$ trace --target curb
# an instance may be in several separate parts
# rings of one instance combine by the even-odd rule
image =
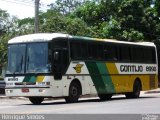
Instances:
[[[156,88],[158,89],[148,90],[150,91],[145,91],[145,94],[149,94],[160,93],[160,88]]]
[[[145,92],[145,94],[149,94],[160,93],[160,91],[149,91]]]

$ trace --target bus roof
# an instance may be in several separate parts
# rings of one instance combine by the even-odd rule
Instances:
[[[35,42],[43,42],[53,40],[51,39],[59,37],[63,38],[64,36],[64,38],[70,36],[68,34],[56,33],[39,33],[35,34],[32,34],[24,35],[13,38],[8,41],[8,44],[19,43]]]
[[[150,42],[133,42],[119,41],[115,39],[106,39],[92,38],[88,37],[76,36],[72,36],[67,34],[59,33],[37,33],[35,34],[31,34],[20,36],[13,38],[8,41],[8,44],[20,43],[35,42],[41,42],[50,41],[55,38],[64,38],[68,37],[71,38],[87,40],[96,41],[100,41],[107,42],[116,43],[129,44],[138,45],[151,46],[155,46],[154,43]]]
[[[73,36],[73,38],[81,39],[88,40],[100,41],[105,42],[116,43],[125,44],[136,45],[149,46],[154,46],[156,45],[152,42],[131,42],[125,41],[121,41],[114,39],[105,39],[93,38],[85,37],[77,36]]]

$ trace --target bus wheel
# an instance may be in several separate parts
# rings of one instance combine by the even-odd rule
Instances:
[[[133,92],[129,93],[127,93],[125,94],[127,98],[139,98],[141,89],[141,84],[139,80],[136,80],[134,83],[133,88]]]
[[[99,97],[101,101],[103,101],[110,100],[112,96],[112,94],[98,94]]]
[[[71,83],[71,84],[69,88],[69,96],[65,97],[66,102],[69,103],[74,103],[78,102],[78,100],[80,96],[80,88],[79,84],[78,84],[75,82]]]
[[[44,99],[43,97],[29,97],[29,99],[31,102],[32,103],[35,105],[38,105],[42,103]]]

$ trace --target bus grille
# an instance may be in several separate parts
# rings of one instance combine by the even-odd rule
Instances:
[[[14,84],[16,85],[36,85],[36,82],[18,82],[16,83]]]

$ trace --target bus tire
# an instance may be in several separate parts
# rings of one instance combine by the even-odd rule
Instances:
[[[44,97],[29,97],[30,102],[34,104],[34,105],[38,105],[42,103],[44,99]]]
[[[68,103],[74,103],[78,102],[79,96],[80,98],[81,90],[80,92],[81,88],[79,84],[77,83],[79,82],[72,82],[69,88],[69,96],[65,97],[65,101]]]
[[[98,94],[98,95],[100,99],[100,101],[103,101],[110,100],[112,96],[112,94]]]
[[[125,94],[126,98],[139,98],[141,89],[142,85],[141,87],[141,82],[138,80],[137,79],[134,83],[133,88],[133,92],[129,93],[127,93]]]

